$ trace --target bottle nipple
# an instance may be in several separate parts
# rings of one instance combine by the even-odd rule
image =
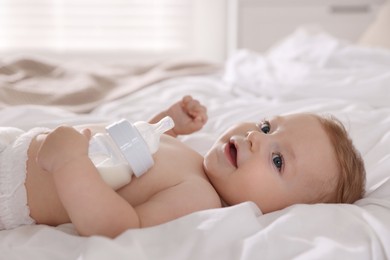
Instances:
[[[174,126],[174,122],[171,117],[167,116],[163,118],[158,122],[154,124],[150,124],[146,122],[141,121],[137,122],[134,123],[134,125],[137,129],[147,144],[149,149],[152,154],[155,153],[158,149],[160,140],[160,136],[165,132],[173,128]]]
[[[161,136],[161,134],[162,134],[171,129],[174,127],[174,122],[171,117],[167,116],[166,116],[157,123],[151,125],[156,135]]]

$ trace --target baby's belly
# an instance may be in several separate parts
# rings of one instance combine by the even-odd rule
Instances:
[[[45,135],[40,135],[32,140],[28,151],[27,174],[25,186],[27,191],[28,203],[30,210],[30,215],[38,224],[42,223],[50,225],[57,225],[70,222],[69,217],[61,203],[56,190],[52,176],[50,173],[45,171],[38,166],[36,162],[36,156],[39,148],[45,137]]]

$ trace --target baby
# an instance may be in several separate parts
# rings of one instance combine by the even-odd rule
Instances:
[[[104,182],[88,156],[89,139],[97,128],[92,127],[79,129],[63,126],[51,131],[33,130],[26,133],[13,129],[17,134],[5,127],[0,138],[0,175],[2,195],[0,199],[0,229],[33,223],[55,225],[72,222],[80,235],[101,235],[114,237],[128,229],[157,225],[196,211],[249,201],[255,202],[264,214],[300,203],[353,203],[364,195],[365,177],[364,164],[341,123],[333,118],[328,118],[310,114],[297,114],[281,116],[255,123],[241,123],[230,128],[218,139],[204,158],[174,137],[200,130],[207,121],[207,109],[191,96],[187,96],[156,116],[150,122],[156,122],[168,114],[175,122],[175,127],[162,137],[159,150],[153,156],[155,164],[150,170],[139,178],[133,178],[129,184],[115,191]],[[14,156],[19,162],[6,161],[17,153],[25,153],[24,157]],[[10,167],[11,163],[18,163],[17,167]]]

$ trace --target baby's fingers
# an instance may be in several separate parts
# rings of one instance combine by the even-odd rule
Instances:
[[[183,99],[183,107],[186,112],[191,118],[204,121],[207,120],[207,110],[205,106],[201,105],[201,104],[198,100],[194,99],[190,96],[185,96]]]
[[[81,132],[87,139],[88,140],[90,140],[92,135],[92,133],[90,129],[86,128],[84,129],[82,129]]]
[[[193,109],[189,111],[190,116],[195,120],[203,123],[203,124],[207,122],[208,117],[207,116],[207,110],[205,106],[201,105],[194,107]]]
[[[191,116],[195,122],[199,122],[203,124],[205,124],[206,123],[208,118],[207,115],[206,109],[204,108],[205,109],[200,109],[196,111],[193,111],[191,114]]]

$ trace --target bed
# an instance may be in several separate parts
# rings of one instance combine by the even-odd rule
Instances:
[[[300,112],[331,113],[343,121],[364,158],[367,171],[366,196],[352,205],[332,204],[294,205],[279,211],[263,215],[252,201],[233,206],[197,212],[158,226],[144,229],[129,230],[114,239],[97,236],[79,237],[71,224],[50,227],[45,225],[25,226],[10,230],[0,231],[0,259],[225,259],[390,259],[390,50],[358,46],[335,38],[325,32],[311,33],[299,29],[266,53],[256,53],[241,49],[220,66],[206,62],[193,60],[179,60],[141,65],[111,64],[57,63],[37,57],[14,57],[3,60],[1,66],[0,125],[27,129],[37,126],[55,127],[61,124],[75,125],[82,123],[109,122],[123,117],[133,121],[148,119],[154,114],[187,94],[191,94],[208,107],[209,121],[200,132],[179,138],[203,155],[219,134],[232,124],[242,121],[257,121],[274,115]]]

